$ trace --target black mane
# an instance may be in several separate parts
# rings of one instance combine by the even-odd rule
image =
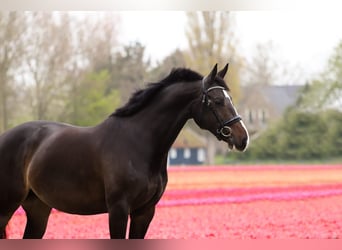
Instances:
[[[179,82],[191,82],[201,80],[203,79],[203,76],[198,73],[193,71],[189,69],[181,68],[177,68],[172,70],[170,74],[165,78],[159,82],[155,83],[149,83],[147,88],[136,91],[131,97],[127,103],[122,107],[116,110],[111,116],[117,116],[121,117],[133,115],[147,105],[150,100],[162,89],[172,84]]]

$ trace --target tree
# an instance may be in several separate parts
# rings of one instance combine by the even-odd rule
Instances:
[[[341,157],[342,153],[342,112],[337,110],[327,110],[323,112],[322,117],[326,123],[327,125],[327,129],[324,134],[325,134],[324,138],[322,141],[322,145],[321,145],[327,152],[330,157]]]
[[[55,119],[57,115],[55,113],[59,110],[58,106],[62,95],[61,91],[65,89],[65,82],[68,76],[68,67],[72,53],[71,40],[69,35],[71,32],[69,24],[69,18],[64,15],[58,20],[56,16],[52,13],[40,12],[27,13],[27,21],[30,28],[25,35],[26,44],[25,55],[25,64],[26,68],[25,75],[25,81],[31,93],[30,96],[32,110],[34,119]]]
[[[186,67],[186,64],[185,59],[181,50],[177,49],[176,50],[166,57],[160,62],[149,72],[149,78],[153,81],[155,81],[161,79],[165,77],[170,73],[173,68],[184,67]]]
[[[78,44],[82,51],[83,57],[87,65],[93,70],[98,72],[105,69],[110,71],[115,59],[115,52],[118,47],[118,38],[119,18],[117,14],[113,12],[98,13],[89,13],[84,17],[77,22],[75,22],[75,26],[73,30],[77,30],[78,36],[77,34]]]
[[[113,59],[114,49],[116,45],[116,30],[115,15],[112,13],[98,14],[94,13],[88,13],[83,16],[78,16],[73,13],[53,12],[46,13],[42,12],[34,13],[28,13],[28,22],[31,28],[27,32],[25,57],[26,73],[26,84],[30,93],[29,97],[33,113],[33,119],[63,119],[66,117],[70,118],[70,112],[76,115],[78,107],[77,96],[85,76],[91,72],[98,73],[105,69],[107,70]],[[74,105],[70,105],[69,100],[73,100]],[[64,105],[68,103],[67,107]]]
[[[15,12],[0,12],[0,38],[1,42],[0,55],[0,126],[0,132],[1,132],[9,128],[10,120],[10,113],[13,113],[13,107],[17,101],[13,100],[16,98],[15,83],[15,77],[18,73],[18,68],[20,68],[21,54],[24,46],[23,33],[26,27],[25,17]],[[11,105],[9,105],[12,99]]]
[[[263,44],[260,43],[256,45],[256,53],[252,59],[252,62],[247,64],[247,73],[248,77],[247,82],[248,84],[263,85],[273,85],[276,81],[278,77],[279,71],[279,66],[275,57],[275,47],[274,42],[270,41]]]
[[[263,132],[259,137],[255,139],[246,152],[242,157],[256,160],[265,160],[269,159],[276,160],[311,160],[315,159],[320,160],[329,158],[340,157],[342,153],[342,128],[341,124],[342,120],[342,113],[336,110],[330,110],[315,112],[308,112],[292,108],[287,111],[282,119]]]
[[[82,126],[91,126],[99,123],[107,117],[117,108],[120,103],[120,98],[118,90],[112,90],[108,93],[107,89],[108,87],[108,82],[110,79],[110,75],[107,70],[103,70],[99,72],[95,72],[87,74],[81,82],[80,85],[81,86],[78,90],[77,96],[72,100],[67,103],[67,108],[68,106],[70,111],[67,116],[64,117],[65,120],[71,123]],[[75,104],[77,109],[73,110]]]
[[[145,46],[138,42],[137,42],[124,46],[122,51],[116,53],[114,57],[113,63],[110,70],[111,78],[109,86],[109,90],[116,89],[120,90],[120,99],[124,102],[126,102],[134,91],[141,88],[145,85],[145,81],[147,77],[147,73],[150,66],[150,61],[145,58]]]
[[[238,101],[240,90],[240,73],[241,59],[237,53],[235,43],[236,41],[234,35],[234,24],[233,17],[230,12],[216,11],[206,11],[202,12],[191,12],[187,13],[188,25],[186,32],[189,47],[189,51],[185,51],[185,60],[188,66],[200,72],[204,75],[208,73],[215,63],[219,63],[223,67],[228,61],[230,64],[226,79],[231,90],[231,94],[236,104]],[[215,138],[210,135],[207,138],[208,150],[207,164],[213,164],[218,145]]]
[[[103,76],[103,72],[107,72],[109,79],[105,80],[106,86],[103,98],[106,99],[111,92],[110,90],[115,51],[118,46],[117,38],[118,32],[118,19],[117,14],[110,12],[104,13],[88,13],[82,16],[74,15],[74,13],[70,13],[70,29],[73,32],[69,34],[72,42],[72,50],[68,67],[68,76],[66,80],[66,90],[65,97],[66,103],[65,107],[58,118],[72,123],[79,124],[85,124],[84,120],[80,118],[80,113],[84,112],[84,107],[80,99],[80,95],[83,99],[86,96],[87,88],[93,89],[88,80],[92,79],[91,75],[97,79],[95,76]],[[103,86],[101,84],[100,93]]]
[[[186,35],[188,40],[189,50],[184,53],[186,64],[191,68],[195,69],[203,74],[208,73],[215,63],[223,66],[227,63],[230,63],[229,69],[227,77],[232,96],[236,103],[238,101],[240,90],[240,70],[242,59],[238,54],[236,48],[236,39],[234,33],[234,18],[230,12],[222,11],[205,11],[203,12],[188,12],[187,15],[188,25],[186,31]]]
[[[334,108],[342,110],[342,49],[342,40],[337,46],[329,59],[327,67],[318,78],[314,79],[309,83],[303,89],[302,95],[298,104],[303,108],[307,110],[320,110],[328,108]]]
[[[111,12],[101,13],[90,12],[85,14],[57,12],[0,12],[0,37],[2,45],[0,49],[0,132],[19,122],[35,119],[63,120],[71,117],[70,113],[78,114],[78,93],[83,91],[83,87],[89,84],[84,84],[85,76],[100,74],[104,70],[111,72],[114,59],[115,50],[117,46],[116,40],[118,23],[117,14]],[[113,93],[106,85],[105,98]]]

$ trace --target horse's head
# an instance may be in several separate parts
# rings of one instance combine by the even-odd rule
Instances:
[[[217,65],[215,65],[210,74],[202,79],[202,95],[199,106],[198,104],[193,107],[193,113],[195,122],[202,128],[208,130],[216,136],[220,140],[226,141],[231,150],[235,145],[235,148],[240,151],[244,151],[247,147],[249,140],[248,132],[245,126],[237,112],[232,102],[231,96],[229,95],[227,86],[223,79],[228,69],[228,63],[221,71],[217,73]]]

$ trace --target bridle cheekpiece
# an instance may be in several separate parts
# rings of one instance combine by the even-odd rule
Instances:
[[[240,116],[237,114],[233,117],[230,119],[225,121],[221,119],[220,118],[216,110],[213,106],[211,101],[208,95],[209,92],[215,89],[221,89],[224,93],[226,90],[224,87],[220,86],[214,86],[207,89],[204,88],[204,78],[203,80],[203,89],[202,104],[208,107],[212,112],[219,124],[220,124],[216,131],[216,135],[219,140],[221,140],[224,138],[231,138],[232,136],[232,131],[231,126],[236,123],[242,120]],[[228,98],[230,98],[229,97],[225,97]],[[226,96],[226,92],[225,95]]]

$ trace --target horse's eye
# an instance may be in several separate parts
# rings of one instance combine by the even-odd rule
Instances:
[[[215,104],[218,105],[224,105],[224,99],[220,98],[215,98],[214,101]]]

